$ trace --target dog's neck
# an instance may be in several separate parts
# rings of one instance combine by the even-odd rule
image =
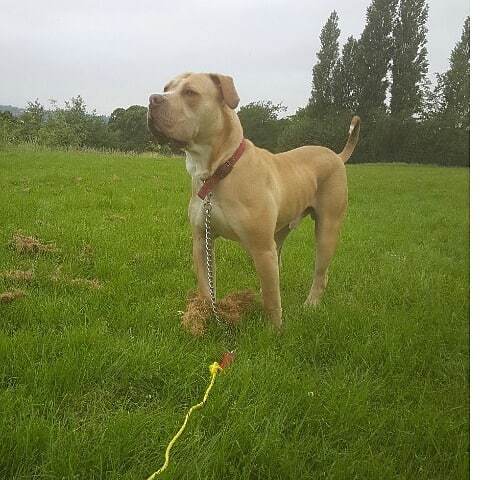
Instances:
[[[210,166],[212,154],[212,146],[208,144],[196,144],[185,150],[186,154],[186,169],[194,181],[203,181],[211,175],[210,170]]]
[[[211,141],[196,143],[189,145],[186,149],[186,169],[196,183],[200,183],[212,175],[216,169],[229,158],[231,157],[243,139],[243,130],[238,117],[233,110],[224,112],[224,119],[221,131],[219,135]]]

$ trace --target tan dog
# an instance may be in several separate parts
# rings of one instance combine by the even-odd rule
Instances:
[[[347,144],[339,155],[325,147],[306,146],[278,154],[273,154],[256,146],[247,139],[245,151],[232,170],[213,190],[212,224],[215,236],[220,236],[240,242],[252,257],[260,280],[264,307],[273,324],[278,327],[282,324],[282,314],[279,281],[279,261],[282,244],[290,231],[309,213],[315,220],[316,252],[315,271],[312,285],[305,305],[316,305],[327,286],[327,271],[335,250],[341,226],[347,206],[347,178],[344,164],[352,154],[359,136],[360,118],[354,117],[351,124]],[[186,150],[186,167],[192,178],[192,192],[189,208],[189,216],[193,231],[193,256],[199,291],[202,296],[209,298],[205,259],[204,220],[202,201],[197,194],[205,180],[236,151],[243,138],[242,126],[234,109],[238,106],[239,98],[231,77],[217,74],[186,73],[175,78],[165,86],[164,93],[151,95],[147,123],[155,136],[165,136],[181,145]]]

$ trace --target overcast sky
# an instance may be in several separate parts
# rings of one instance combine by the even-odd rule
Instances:
[[[263,2],[251,0],[127,0],[0,0],[0,103],[23,107],[27,101],[37,98],[46,105],[51,97],[61,102],[79,93],[85,99],[89,108],[108,115],[115,107],[146,103],[149,94],[160,91],[169,78],[184,71],[197,71],[227,73],[234,76],[242,104],[261,99],[283,102],[291,113],[306,103],[310,93],[312,67],[319,47],[319,34],[331,11],[335,9],[340,16],[341,45],[349,35],[359,36],[364,27],[366,10],[371,0],[272,0]],[[460,37],[464,19],[469,13],[469,0],[430,0],[428,47],[431,74],[446,70],[451,50]]]

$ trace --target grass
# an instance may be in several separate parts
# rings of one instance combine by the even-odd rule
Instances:
[[[350,205],[323,302],[315,311],[302,308],[311,280],[313,264],[313,227],[307,218],[285,243],[281,276],[285,332],[277,337],[258,310],[245,320],[237,333],[238,357],[231,369],[219,377],[205,409],[196,415],[174,450],[170,468],[163,478],[204,479],[457,479],[468,478],[469,278],[468,169],[383,164],[348,166]],[[179,426],[188,407],[199,400],[208,381],[208,364],[219,358],[225,346],[221,330],[212,323],[207,336],[195,340],[179,328],[179,312],[184,308],[187,290],[194,288],[187,209],[190,184],[182,160],[110,154],[11,149],[0,152],[0,271],[33,270],[32,281],[0,277],[0,293],[20,288],[26,296],[0,305],[0,479],[143,479],[162,465],[165,446]],[[258,285],[251,262],[236,243],[217,241],[219,294]],[[18,252],[9,245],[14,234],[33,235],[57,246],[55,251],[32,254]],[[95,288],[76,278],[98,281],[100,288]]]

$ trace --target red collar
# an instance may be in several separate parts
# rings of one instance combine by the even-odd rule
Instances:
[[[217,168],[213,174],[213,175],[206,179],[200,190],[198,192],[198,196],[203,200],[213,189],[217,184],[231,172],[235,164],[240,158],[245,150],[246,144],[245,139],[242,139],[241,143],[231,157],[224,163]]]

